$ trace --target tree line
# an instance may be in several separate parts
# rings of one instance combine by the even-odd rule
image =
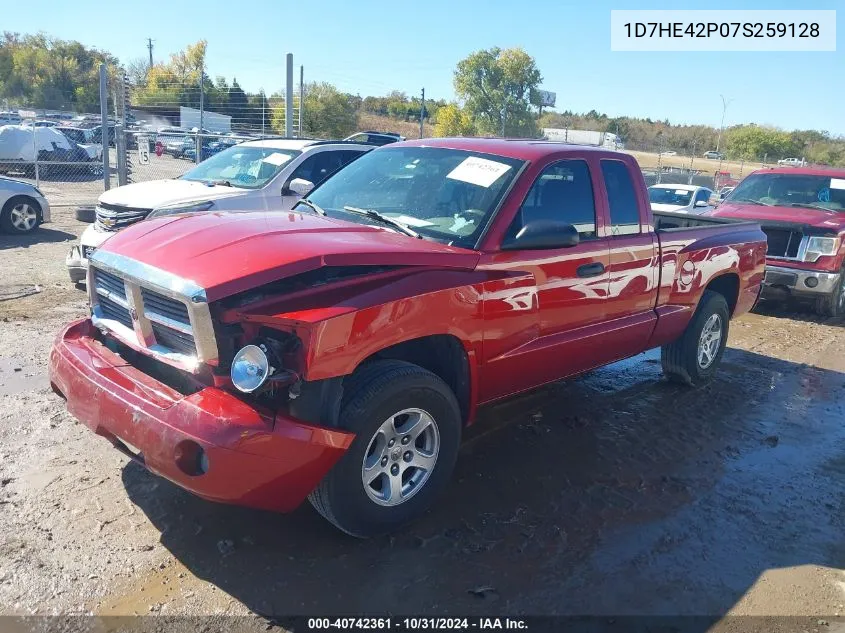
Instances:
[[[542,137],[542,128],[565,128],[617,133],[628,149],[698,155],[718,147],[731,158],[771,162],[788,156],[805,157],[809,162],[845,166],[845,139],[817,130],[788,131],[752,124],[732,126],[722,131],[706,125],[678,125],[646,118],[612,117],[600,112],[542,111],[538,98],[542,75],[533,58],[521,48],[504,49],[494,48],[474,52],[458,63],[452,75],[456,101],[426,99],[424,107],[420,98],[395,90],[384,96],[364,96],[342,92],[327,82],[314,82],[304,85],[303,133],[316,137],[343,137],[357,130],[361,114],[373,114],[399,121],[419,121],[421,117],[434,125],[436,135]],[[5,32],[0,40],[0,105],[7,101],[13,105],[83,112],[99,111],[99,64],[106,63],[113,82],[126,73],[131,87],[130,100],[133,106],[199,107],[201,97],[206,110],[231,115],[233,128],[284,132],[284,96],[280,93],[246,92],[236,80],[205,73],[206,41],[198,41],[151,67],[144,58],[131,61],[124,68],[111,53],[41,34],[27,35]]]

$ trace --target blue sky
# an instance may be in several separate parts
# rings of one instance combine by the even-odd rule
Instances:
[[[610,9],[653,9],[653,5],[625,2],[542,0],[516,2],[499,0],[427,0],[422,3],[366,0],[321,0],[314,2],[205,0],[197,2],[108,3],[78,0],[42,3],[36,12],[21,5],[3,13],[1,29],[22,32],[43,32],[108,50],[125,62],[147,55],[146,37],[154,38],[154,59],[160,60],[199,38],[208,40],[207,72],[237,79],[246,90],[281,91],[284,81],[284,54],[293,52],[295,66],[304,65],[306,81],[327,81],[348,92],[380,95],[394,89],[416,94],[425,85],[427,96],[453,98],[452,75],[457,61],[479,48],[521,46],[534,57],[544,77],[543,88],[557,93],[557,110],[590,111],[665,119],[675,123],[703,123],[718,126],[722,112],[720,93],[731,99],[725,124],[756,122],[791,129],[822,129],[845,135],[845,53],[839,44],[837,52],[789,53],[662,53],[610,52]],[[718,0],[694,3],[677,0],[672,9],[795,9],[796,5],[783,0],[737,3]],[[823,1],[801,8],[836,9],[839,2]]]

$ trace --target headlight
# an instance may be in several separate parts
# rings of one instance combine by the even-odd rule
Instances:
[[[808,262],[816,262],[822,256],[833,256],[838,252],[840,244],[840,237],[827,237],[811,236],[808,240],[807,247],[804,256],[803,261]]]
[[[261,386],[270,374],[270,366],[266,352],[260,347],[256,345],[246,345],[236,354],[231,365],[230,375],[234,386],[240,391],[247,393],[253,392]]]
[[[174,205],[156,208],[147,218],[153,218],[166,216],[175,214],[199,212],[208,210],[214,206],[213,201],[202,201],[193,203]]]

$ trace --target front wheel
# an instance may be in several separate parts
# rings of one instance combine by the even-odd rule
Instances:
[[[821,297],[817,300],[816,310],[821,316],[832,317],[840,317],[845,315],[845,266],[839,273],[839,279],[833,292],[829,295]]]
[[[720,294],[706,289],[690,322],[681,337],[674,342],[661,348],[661,361],[664,374],[671,380],[685,383],[692,386],[698,386],[707,382],[712,378],[722,358],[728,337],[730,312],[725,298]]]
[[[388,532],[424,513],[447,484],[456,461],[461,435],[461,415],[455,395],[439,377],[421,367],[401,361],[388,360],[370,363],[357,370],[347,381],[339,422],[341,427],[355,432],[356,436],[349,450],[311,494],[308,499],[318,512],[344,532],[357,537],[369,537]]]

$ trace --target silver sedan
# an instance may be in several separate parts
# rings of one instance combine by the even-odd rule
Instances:
[[[50,221],[50,207],[48,201],[40,190],[33,185],[24,181],[4,177],[0,177],[0,230],[14,234],[24,234],[32,232],[41,224]]]

